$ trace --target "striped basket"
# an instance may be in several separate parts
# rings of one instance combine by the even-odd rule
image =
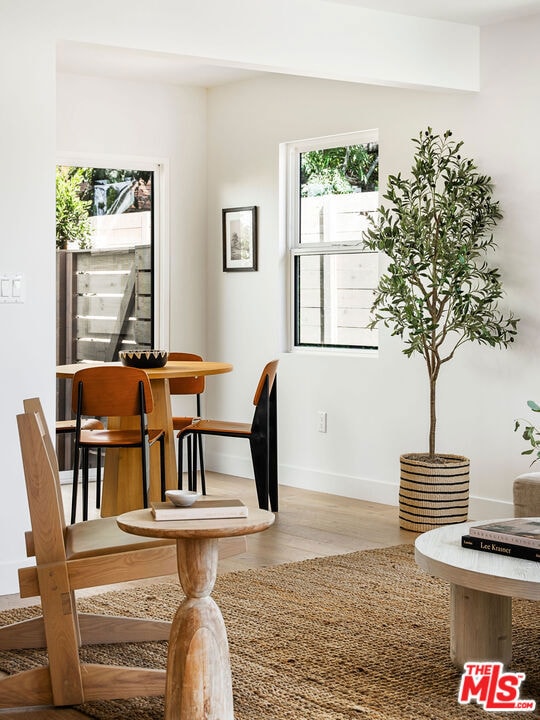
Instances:
[[[400,482],[399,507],[400,527],[407,530],[422,532],[444,525],[465,522],[468,518],[469,488],[469,458],[457,455],[437,455],[438,463],[431,462],[427,456],[408,454],[400,456]]]

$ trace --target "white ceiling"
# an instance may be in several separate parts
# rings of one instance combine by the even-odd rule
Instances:
[[[481,26],[514,19],[540,13],[540,0],[326,0],[330,2],[345,4],[382,11]]]
[[[59,72],[145,81],[152,80],[170,84],[189,85],[208,87],[220,85],[257,74],[241,68],[215,64],[202,58],[185,57],[176,55],[100,45],[66,42],[60,42],[57,47],[57,68]]]
[[[253,76],[256,72],[232,66],[227,66],[203,59],[90,44],[63,42],[57,48],[57,67],[60,72],[140,80],[157,80],[167,83],[211,87]],[[481,26],[524,17],[540,13],[540,0],[325,0],[331,3],[351,5],[381,11]]]

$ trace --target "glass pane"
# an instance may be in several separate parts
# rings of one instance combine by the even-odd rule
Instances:
[[[86,167],[57,167],[57,248],[62,256],[58,258],[57,290],[59,327],[69,329],[57,341],[57,364],[72,363],[87,360],[111,362],[117,360],[121,349],[148,348],[153,347],[153,171]]]
[[[372,143],[364,145],[355,145],[304,152],[300,156],[300,217],[299,240],[300,244],[313,243],[324,243],[361,242],[362,235],[367,226],[368,214],[376,209],[378,202],[378,144]]]
[[[373,289],[377,283],[378,273],[378,253],[361,253],[345,254],[326,254],[300,255],[295,257],[296,309],[297,323],[295,345],[317,345],[315,346],[377,348],[377,332],[367,328],[370,318],[370,310],[373,299]]]

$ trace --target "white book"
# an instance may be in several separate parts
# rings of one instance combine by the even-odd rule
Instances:
[[[515,518],[493,522],[495,521],[470,526],[469,531],[470,536],[488,540],[502,542],[536,549],[540,549],[540,518]]]
[[[186,507],[175,506],[170,501],[160,502],[152,502],[151,507],[153,518],[158,521],[216,519],[231,518],[238,518],[247,517],[248,513],[248,509],[241,499],[233,498],[221,498],[211,497],[207,498],[203,496],[190,506]]]

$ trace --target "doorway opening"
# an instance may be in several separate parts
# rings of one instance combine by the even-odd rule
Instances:
[[[116,362],[121,350],[150,349],[156,346],[157,310],[160,306],[155,303],[159,258],[157,243],[159,225],[155,211],[160,180],[159,164],[136,169],[87,165],[62,164],[56,167],[56,229],[57,365],[91,362]],[[71,419],[71,382],[57,380],[57,420]],[[63,467],[72,467],[70,435],[58,438],[58,452]]]

